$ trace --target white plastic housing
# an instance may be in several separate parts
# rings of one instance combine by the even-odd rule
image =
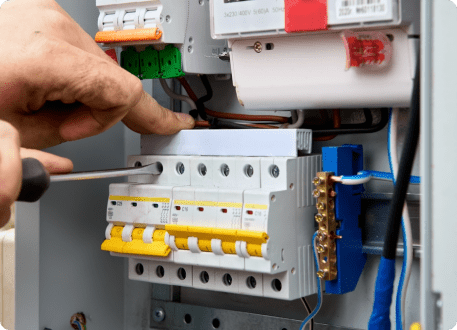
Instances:
[[[241,39],[231,41],[231,60],[233,84],[236,88],[238,100],[247,110],[314,109],[332,108],[391,107],[408,107],[410,103],[415,63],[415,55],[407,33],[401,29],[393,29],[380,31],[393,37],[393,51],[392,58],[388,66],[380,68],[364,67],[346,69],[346,50],[340,33],[322,33],[273,38],[262,37],[255,39]],[[252,48],[255,42],[272,45],[272,50],[263,49],[259,54]]]
[[[309,154],[312,149],[312,131],[308,129],[282,129],[276,130],[254,129],[247,130],[185,130],[171,136],[151,135],[142,135],[141,140],[142,154],[179,155],[226,156],[285,156],[296,157],[301,152]],[[194,179],[210,182],[212,179],[210,170],[205,177],[198,176]],[[193,158],[193,163],[200,160],[196,158]],[[206,167],[213,165],[206,163]],[[196,164],[192,166],[194,168],[199,164]],[[242,178],[247,178],[243,174]],[[237,173],[242,174],[239,170]]]

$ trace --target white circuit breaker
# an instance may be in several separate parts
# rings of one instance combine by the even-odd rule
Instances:
[[[136,280],[290,300],[316,293],[316,283],[311,238],[314,231],[314,216],[315,212],[312,180],[321,167],[321,155],[307,155],[298,157],[272,156],[245,157],[236,155],[228,156],[212,156],[212,150],[208,149],[199,156],[157,155],[130,156],[129,166],[159,162],[163,164],[163,173],[156,177],[143,175],[129,177],[129,183],[111,184],[107,212],[108,227],[102,249],[115,255],[129,257],[129,278]],[[272,133],[256,130],[262,152],[271,153],[266,136]],[[203,136],[205,131],[182,132],[182,133]]]
[[[96,4],[100,11],[98,22],[99,32],[95,39],[106,46],[135,46],[142,51],[146,45],[152,45],[158,50],[162,50],[165,44],[172,44],[179,48],[181,53],[182,66],[184,73],[217,74],[225,74],[230,73],[230,64],[219,59],[219,55],[227,51],[227,43],[223,40],[213,40],[210,35],[209,18],[209,5],[208,0],[97,0]]]

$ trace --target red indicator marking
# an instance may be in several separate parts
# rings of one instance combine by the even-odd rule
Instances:
[[[198,209],[201,213],[202,211],[203,213],[204,209],[203,207],[199,207]]]
[[[252,215],[253,213],[253,211],[251,210],[247,210],[247,214]]]
[[[222,213],[227,213],[228,211],[228,210],[224,208],[225,209],[221,209]]]
[[[328,17],[327,12],[327,0],[285,0],[285,31],[288,33],[308,31],[327,30]]]
[[[181,207],[179,206],[175,206],[175,209],[179,211],[180,209],[181,211]]]

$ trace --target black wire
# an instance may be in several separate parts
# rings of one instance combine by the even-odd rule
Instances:
[[[363,108],[365,119],[365,123],[362,125],[366,125],[367,127],[371,127],[373,123],[373,117],[370,109],[365,108],[364,110]]]
[[[379,131],[383,129],[387,125],[389,117],[388,109],[381,109],[381,118],[379,123],[369,127],[366,127],[369,117],[364,123],[360,124],[347,124],[343,125],[339,128],[314,129],[313,130],[313,134],[322,135],[330,135],[351,134],[355,134],[374,133]]]
[[[203,120],[207,120],[207,116],[205,110],[204,103],[212,99],[213,95],[213,91],[208,79],[209,78],[205,75],[200,75],[200,78],[204,86],[206,91],[206,95],[199,98],[196,102],[197,109],[198,113]]]
[[[307,310],[308,315],[310,315],[312,311],[307,301],[303,296],[301,299],[304,305],[306,310]],[[314,319],[313,317],[310,321],[310,330],[313,330],[314,328]]]
[[[403,209],[412,169],[419,137],[420,123],[420,58],[417,58],[416,73],[411,104],[408,128],[402,152],[397,179],[392,200],[389,211],[388,224],[385,237],[382,256],[387,259],[395,259]]]

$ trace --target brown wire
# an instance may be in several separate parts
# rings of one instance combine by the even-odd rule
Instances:
[[[245,124],[245,126],[253,127],[257,128],[270,129],[277,129],[278,127],[272,125],[260,124]],[[195,123],[195,127],[206,128],[212,127],[211,126],[211,124],[207,121],[196,121]]]
[[[207,121],[195,121],[195,127],[202,127],[209,128],[211,126],[209,122]]]
[[[333,112],[333,124],[334,128],[340,128],[341,126],[341,118],[340,109],[334,109]],[[314,136],[313,141],[328,141],[333,139],[338,135],[331,135],[329,136],[325,136],[315,137]]]
[[[210,116],[217,118],[226,119],[230,119],[248,121],[271,121],[281,123],[288,123],[288,117],[277,116],[271,115],[257,115],[237,114],[227,113],[215,111],[209,109],[205,107],[205,112]],[[195,102],[199,99],[198,98],[187,81],[184,77],[179,77],[178,80],[184,88],[191,99]],[[262,127],[265,128],[276,128],[274,127]]]

